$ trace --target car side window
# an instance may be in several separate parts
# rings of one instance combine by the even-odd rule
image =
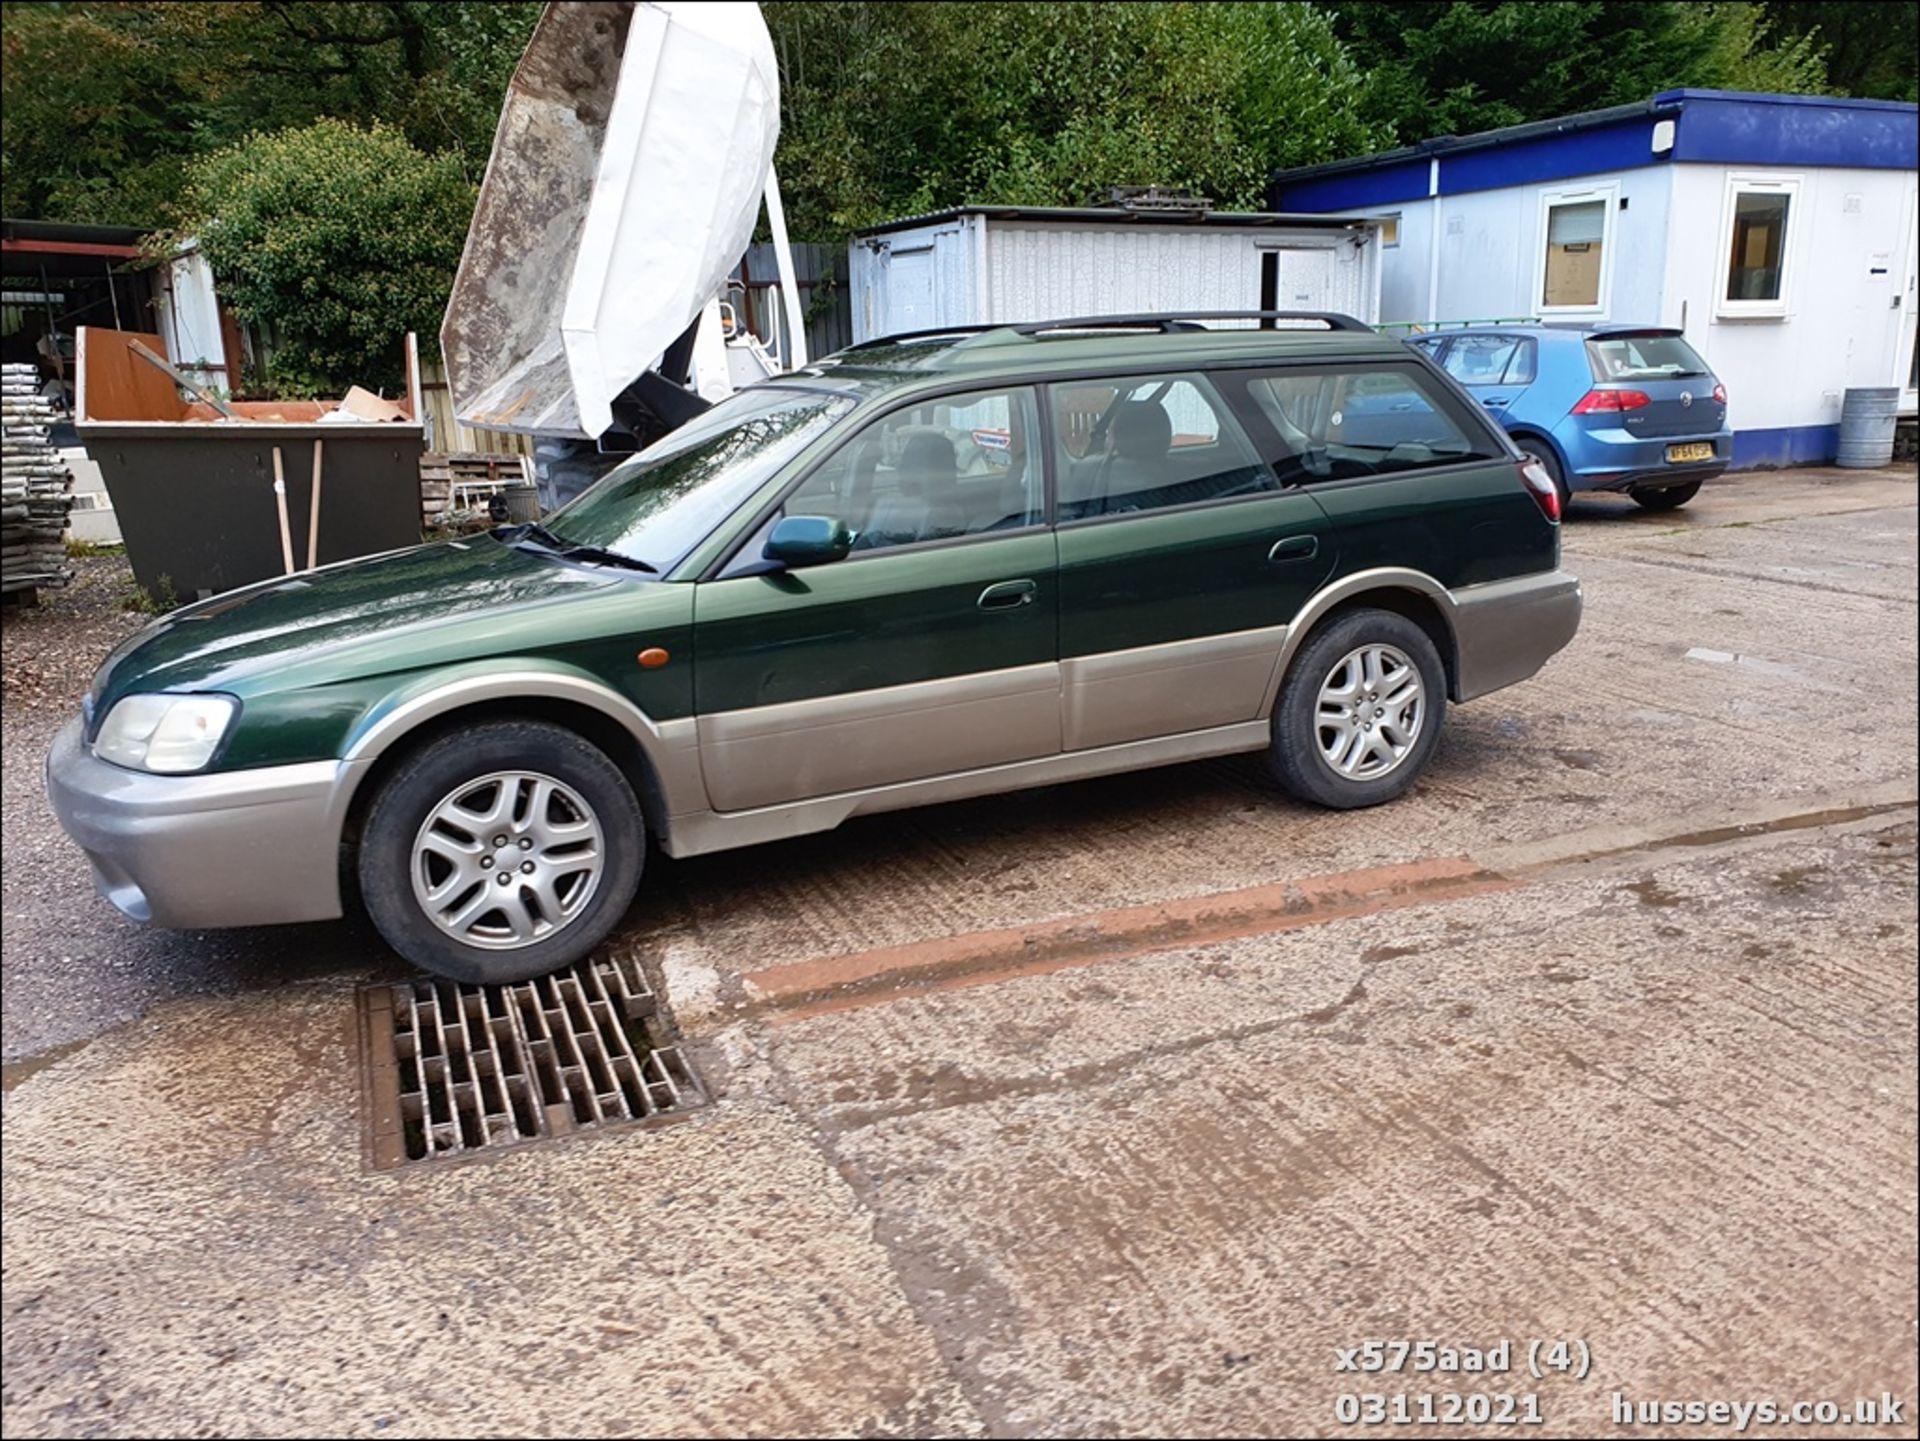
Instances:
[[[1517,337],[1475,334],[1455,337],[1446,354],[1443,369],[1467,386],[1491,386],[1505,384],[1510,364],[1521,347]]]
[[[1502,384],[1509,386],[1524,386],[1532,384],[1537,377],[1537,342],[1529,337],[1517,337],[1514,351],[1507,365]]]
[[[1269,491],[1278,487],[1230,409],[1205,377],[1195,374],[1172,374],[1054,385],[1051,390],[1060,521],[1153,510]]]
[[[1417,368],[1410,366],[1303,368],[1241,377],[1247,399],[1271,431],[1269,460],[1280,482],[1292,484],[1365,477],[1498,457],[1503,453],[1477,420],[1455,410],[1459,403],[1441,395]]]
[[[854,435],[786,500],[780,515],[820,515],[842,519],[854,535],[853,550],[858,552],[1016,529],[1041,523],[1044,515],[1044,481],[1039,452],[1029,444],[1038,433],[1036,399],[1031,388],[1017,387],[946,396],[882,416]],[[758,557],[758,545],[751,541],[746,549]]]

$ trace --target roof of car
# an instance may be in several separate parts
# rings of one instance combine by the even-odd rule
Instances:
[[[1491,322],[1449,327],[1408,338],[1425,342],[1457,335],[1499,334],[1547,335],[1578,339],[1601,338],[1614,335],[1641,335],[1662,334],[1679,336],[1685,333],[1674,327],[1648,324],[1562,321],[1550,322],[1527,321],[1511,323]]]
[[[1132,370],[1144,367],[1178,368],[1240,360],[1392,356],[1402,351],[1398,338],[1366,330],[1288,328],[1056,330],[1029,335],[1009,326],[872,342],[835,353],[784,378],[808,377],[864,390],[892,389],[915,382],[948,382],[977,376],[1040,379],[1114,367]]]

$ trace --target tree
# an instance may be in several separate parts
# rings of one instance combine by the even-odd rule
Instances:
[[[7,3],[0,15],[5,62],[0,78],[1,203],[9,216],[155,225],[182,183],[189,160],[258,132],[301,126],[325,115],[393,125],[423,151],[452,151],[476,180],[488,155],[501,94],[541,8],[537,3],[483,4],[483,0],[301,3],[290,0],[137,0],[133,3]]]
[[[1381,137],[1357,115],[1365,80],[1347,58],[1325,13],[1308,4],[895,3],[883,4],[791,2],[764,6],[781,63],[783,124],[779,163],[797,235],[825,242],[889,216],[963,203],[1085,204],[1119,183],[1194,188],[1225,206],[1258,206],[1264,176],[1274,165],[1308,163],[1366,149]]]
[[[1684,86],[1822,94],[1829,88],[1817,46],[1804,36],[1774,37],[1759,5],[1698,0],[1690,5],[1640,0],[1428,0],[1392,4],[1355,0],[1338,8],[1335,27],[1371,78],[1363,113],[1407,142],[1477,131],[1647,99],[1662,90]]]
[[[177,229],[161,246],[196,239],[237,319],[269,327],[275,340],[269,384],[281,394],[338,394],[351,384],[394,389],[404,382],[401,337],[415,330],[429,359],[437,348],[437,334],[476,195],[455,152],[427,156],[391,126],[363,129],[329,118],[306,127],[257,136],[191,163]]]
[[[1920,99],[1920,0],[1768,0],[1763,9],[1777,34],[1807,38],[1822,48],[1830,81],[1847,95],[1913,102]]]

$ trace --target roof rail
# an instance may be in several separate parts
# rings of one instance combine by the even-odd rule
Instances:
[[[1017,323],[960,324],[882,335],[844,348],[840,354],[900,344],[946,338],[967,338],[998,330],[1030,338],[1047,332],[1107,329],[1154,330],[1164,333],[1207,330],[1206,321],[1237,320],[1315,322],[1332,331],[1374,333],[1373,328],[1354,317],[1336,312],[1278,310],[1165,312],[1092,316]]]
[[[1007,328],[996,324],[959,324],[905,332],[901,332],[880,336],[846,347],[844,351],[857,351],[909,342],[952,336],[957,337],[974,335],[988,331]]]
[[[1052,331],[1099,329],[1155,329],[1164,333],[1207,329],[1201,322],[1221,320],[1295,321],[1316,322],[1331,331],[1373,333],[1372,328],[1354,317],[1336,312],[1279,310],[1225,310],[1219,311],[1164,312],[1082,317],[1016,324],[1005,327],[1019,334],[1030,336]]]

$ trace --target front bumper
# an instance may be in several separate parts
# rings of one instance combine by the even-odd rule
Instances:
[[[1460,588],[1453,592],[1453,619],[1457,656],[1456,701],[1466,701],[1529,678],[1574,637],[1582,614],[1582,594],[1579,579],[1564,571],[1556,570]]]
[[[338,854],[348,766],[332,761],[220,773],[173,776],[139,773],[94,758],[77,718],[60,731],[47,758],[47,794],[63,828],[88,856],[97,888],[123,912],[138,921],[171,928],[210,928],[333,919],[342,915]]]

